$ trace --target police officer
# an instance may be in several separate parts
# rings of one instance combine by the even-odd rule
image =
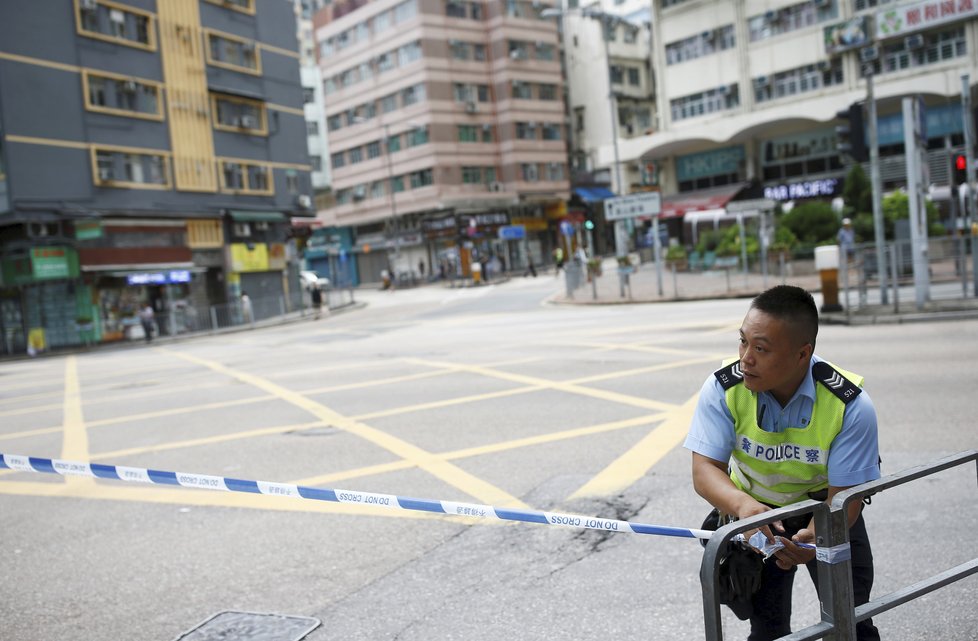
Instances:
[[[814,355],[818,323],[818,311],[811,295],[799,287],[781,285],[765,291],[754,299],[740,329],[739,359],[713,373],[703,386],[684,447],[692,451],[692,477],[695,490],[720,512],[733,518],[745,518],[811,498],[828,501],[840,490],[880,478],[877,421],[874,405],[862,387],[863,377],[837,368]],[[751,626],[749,641],[772,640],[790,633],[791,586],[798,565],[805,565],[817,586],[815,550],[801,547],[796,542],[815,543],[814,519],[810,514],[761,528],[772,543],[777,535],[786,546],[763,564],[760,588],[753,596],[747,613]],[[855,606],[868,602],[873,581],[873,559],[859,501],[849,504],[849,526]],[[871,619],[857,623],[857,638],[862,641],[880,639]]]

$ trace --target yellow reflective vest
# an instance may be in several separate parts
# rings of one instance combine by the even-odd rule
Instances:
[[[799,428],[790,427],[781,432],[765,432],[757,423],[757,394],[745,388],[738,360],[714,373],[725,392],[726,403],[734,420],[737,441],[729,462],[731,480],[736,486],[764,504],[784,506],[806,499],[809,494],[828,487],[828,458],[832,443],[842,428],[845,406],[861,392],[864,377],[835,367],[826,361],[815,362],[812,367],[816,396],[809,425]]]

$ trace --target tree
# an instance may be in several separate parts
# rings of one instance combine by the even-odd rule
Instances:
[[[894,233],[895,221],[909,218],[909,197],[905,192],[897,191],[884,197],[882,203],[885,233],[887,239],[894,239]],[[925,206],[927,214],[928,236],[940,236],[946,233],[944,226],[939,221],[939,211],[932,201],[925,200]]]
[[[846,208],[846,213],[851,217],[864,213],[872,213],[872,186],[860,164],[854,164],[845,179],[842,193]]]
[[[822,202],[808,202],[797,206],[781,217],[781,223],[791,231],[802,243],[815,244],[835,240],[840,222],[830,204]]]

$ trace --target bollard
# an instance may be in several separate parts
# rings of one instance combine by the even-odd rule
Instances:
[[[472,279],[473,285],[480,285],[481,283],[482,275],[481,270],[482,270],[480,262],[475,261],[471,264],[470,271],[471,269]]]
[[[815,267],[819,272],[821,280],[823,301],[821,312],[832,312],[843,311],[839,303],[838,290],[839,245],[829,245],[815,248]]]

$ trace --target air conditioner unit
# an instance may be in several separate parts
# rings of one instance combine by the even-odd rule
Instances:
[[[737,84],[726,85],[726,86],[722,87],[721,92],[725,95],[731,95],[736,90]]]
[[[259,127],[258,119],[256,117],[249,115],[243,115],[238,119],[238,123],[240,127],[250,129],[258,129]]]
[[[860,49],[860,58],[861,62],[871,62],[876,60],[879,56],[878,48],[875,46],[871,46]]]
[[[135,93],[137,89],[137,82],[131,80],[123,82],[123,90],[129,93]]]
[[[79,0],[79,6],[81,10],[86,11],[96,11],[98,6],[97,0]]]
[[[777,21],[779,15],[774,11],[768,10],[770,11],[765,12],[764,16],[764,20],[769,23]]]
[[[759,76],[755,78],[755,85],[760,86],[767,86],[770,82],[768,76]]]
[[[924,47],[924,39],[923,35],[919,34],[915,34],[905,38],[904,45],[907,50],[914,50]]]
[[[299,207],[303,209],[307,209],[311,208],[312,204],[312,199],[309,195],[301,194],[296,197],[296,203]]]
[[[713,40],[715,36],[715,32],[713,31],[705,31],[701,33],[701,39],[708,41],[712,41]]]
[[[353,200],[363,200],[366,196],[366,188],[361,185],[353,188]]]
[[[465,111],[471,114],[477,112],[477,104],[473,101],[467,101],[465,104]]]
[[[522,60],[526,59],[526,52],[522,49],[514,49],[510,51],[510,58],[516,60]]]
[[[100,182],[106,182],[114,180],[114,174],[112,169],[107,167],[100,167],[98,170],[98,174]]]
[[[493,192],[499,192],[503,191],[503,184],[499,182],[490,182],[489,185],[489,190]]]

